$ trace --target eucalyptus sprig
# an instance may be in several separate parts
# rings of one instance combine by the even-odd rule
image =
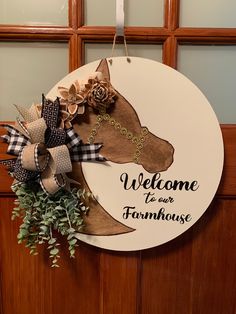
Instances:
[[[49,256],[52,260],[51,267],[59,267],[58,260],[60,258],[59,251],[59,244],[55,235],[55,231],[67,238],[70,257],[74,258],[76,246],[78,246],[78,240],[75,234],[83,228],[83,216],[87,214],[88,208],[83,201],[87,198],[93,197],[91,193],[83,190],[74,188],[70,192],[62,189],[53,195],[49,195],[44,192],[39,184],[34,182],[27,183],[29,184],[24,183],[12,189],[16,193],[17,197],[12,213],[12,219],[19,217],[23,218],[23,222],[20,226],[18,236],[18,243],[25,242],[26,247],[30,248],[30,254],[34,255],[38,254],[36,245],[46,243],[49,250]]]

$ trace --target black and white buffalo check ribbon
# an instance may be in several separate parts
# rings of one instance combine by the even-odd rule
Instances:
[[[106,160],[103,156],[99,154],[99,152],[102,146],[103,145],[99,143],[91,144],[83,144],[79,135],[75,132],[73,128],[70,128],[66,130],[67,136],[67,148],[68,146],[70,152],[71,160],[76,162],[89,161],[106,161]]]
[[[102,146],[102,144],[82,144],[82,145],[74,147],[74,148],[70,150],[71,160],[74,161],[81,161],[79,162],[86,161],[104,161],[106,160],[103,156],[99,154],[99,152]]]
[[[8,146],[7,153],[13,155],[19,155],[24,146],[29,145],[30,143],[29,139],[22,134],[16,129],[12,126],[7,124],[2,124],[1,126],[5,128],[7,130],[7,134],[1,136],[2,139],[9,144]]]

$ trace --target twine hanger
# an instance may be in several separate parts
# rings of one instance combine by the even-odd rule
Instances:
[[[109,59],[109,62],[112,66],[112,58],[114,57],[114,53],[117,37],[122,37],[123,39],[125,50],[125,54],[127,58],[127,62],[130,63],[131,61],[131,59],[129,57],[128,50],[125,33],[124,30],[124,0],[116,0],[116,32],[114,36],[113,41],[111,56],[111,59]]]

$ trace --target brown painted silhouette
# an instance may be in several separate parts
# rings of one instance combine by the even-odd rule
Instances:
[[[112,126],[108,122],[104,121],[101,125],[95,138],[95,142],[104,144],[99,152],[108,160],[117,163],[128,163],[133,162],[136,146],[132,142],[122,135]],[[142,166],[145,170],[151,173],[166,171],[173,162],[174,148],[169,142],[158,137],[149,131],[145,138],[139,159],[137,163]],[[89,203],[90,210],[88,216],[85,217],[85,226],[82,233],[94,235],[111,235],[125,233],[135,230],[128,227],[112,218],[98,202]],[[115,104],[108,113],[113,118],[123,126],[133,133],[139,135],[143,127],[135,110],[129,102],[117,91],[117,98]],[[95,124],[98,113],[88,106],[85,113],[82,117],[78,115],[74,128],[81,137],[83,142],[87,142],[90,133]],[[80,164],[75,164],[73,171],[73,178],[78,180],[85,189],[89,190],[89,187],[84,177]],[[110,75],[107,61],[103,59],[96,70],[103,73],[103,77],[110,81]]]

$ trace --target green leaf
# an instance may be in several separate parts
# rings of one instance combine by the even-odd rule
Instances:
[[[70,257],[74,257],[75,251],[75,249],[71,249],[70,252]]]
[[[63,210],[65,209],[61,206],[57,206],[56,205],[55,210]]]
[[[17,196],[21,196],[25,195],[25,190],[24,192],[21,188],[19,189],[15,192]]]
[[[19,239],[29,234],[28,230],[24,229],[20,229],[19,234],[17,236],[18,240]]]
[[[53,255],[57,255],[59,253],[59,249],[55,248],[51,250],[50,249],[50,254]]]
[[[62,222],[67,222],[68,220],[68,218],[66,217],[64,217],[59,220]]]
[[[39,232],[44,234],[48,232],[48,226],[42,225],[41,227],[40,225],[40,231],[42,232]]]
[[[78,240],[76,239],[71,239],[73,240],[69,240],[69,244],[73,246],[74,245],[76,244]]]
[[[50,245],[55,243],[56,242],[56,238],[52,238],[48,241],[48,245],[49,243]]]

